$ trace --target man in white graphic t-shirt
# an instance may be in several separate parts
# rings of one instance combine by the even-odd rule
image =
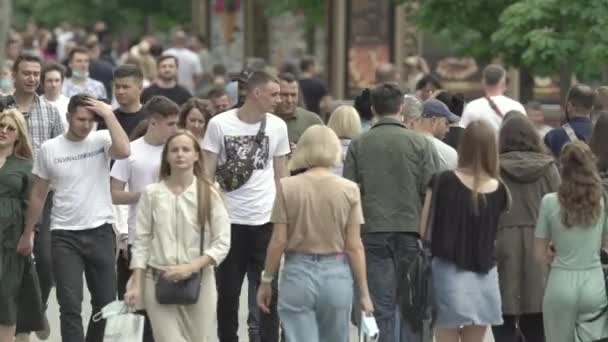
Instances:
[[[37,154],[33,170],[34,177],[29,204],[26,215],[24,233],[18,245],[18,253],[29,256],[33,247],[33,237],[34,227],[41,214],[49,189],[54,188],[53,206],[51,212],[51,241],[53,272],[60,312],[62,342],[80,342],[85,340],[81,315],[81,308],[83,296],[83,273],[86,279],[91,298],[93,315],[115,299],[116,289],[115,254],[114,215],[110,190],[110,159],[124,159],[130,155],[129,139],[114,115],[110,106],[85,95],[79,94],[72,97],[68,105],[68,131],[64,134],[44,142]],[[91,320],[88,325],[86,341],[101,342],[104,335],[105,321],[95,322]],[[92,132],[96,119],[103,119],[109,130]]]
[[[259,281],[263,269],[267,246],[270,240],[272,229],[270,218],[276,191],[276,183],[288,174],[286,163],[290,149],[286,124],[283,120],[271,113],[280,101],[280,90],[278,79],[264,72],[257,71],[250,76],[247,83],[248,89],[246,100],[242,107],[230,110],[217,115],[210,120],[202,147],[204,151],[206,172],[211,179],[215,178],[217,169],[224,169],[234,160],[253,159],[253,170],[249,179],[241,179],[228,189],[224,186],[226,200],[231,219],[231,248],[227,257],[219,267],[217,272],[218,294],[218,334],[220,342],[232,342],[237,341],[239,299],[244,276],[249,270],[255,274],[253,278]],[[250,332],[250,341],[277,342],[279,331],[276,307],[276,278],[274,278],[275,289],[270,314],[258,312],[260,319],[259,332]],[[226,172],[217,172],[221,185]],[[273,275],[265,275],[266,279]]]
[[[526,114],[524,106],[519,102],[504,95],[506,88],[506,72],[504,68],[499,65],[494,64],[490,64],[483,70],[482,81],[482,85],[484,92],[484,97],[479,98],[470,102],[465,106],[460,123],[465,129],[472,121],[484,120],[491,124],[497,132],[500,128],[504,117],[508,112],[514,110]]]

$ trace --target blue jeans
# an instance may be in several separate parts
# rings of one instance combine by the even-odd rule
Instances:
[[[418,238],[415,234],[403,233],[366,233],[361,236],[365,248],[368,284],[374,308],[374,314],[380,333],[378,342],[413,342],[422,340],[420,335],[412,331],[408,322],[402,319],[397,302],[397,278],[398,274],[397,267],[399,260],[407,255],[418,251]]]
[[[303,341],[312,342],[347,342],[349,338],[349,329],[353,290],[353,279],[347,257],[343,254],[321,255],[292,253],[286,255],[279,288],[278,310],[287,342],[299,342]]]

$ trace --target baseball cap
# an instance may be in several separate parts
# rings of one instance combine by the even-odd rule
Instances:
[[[460,117],[452,113],[447,106],[442,102],[436,99],[429,99],[423,102],[422,117],[426,118],[441,117],[445,118],[451,123],[455,123],[459,121]]]

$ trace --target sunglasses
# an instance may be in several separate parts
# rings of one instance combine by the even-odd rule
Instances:
[[[0,122],[0,131],[5,131],[5,130],[9,132],[16,132],[17,130],[17,128],[15,126],[5,123]]]

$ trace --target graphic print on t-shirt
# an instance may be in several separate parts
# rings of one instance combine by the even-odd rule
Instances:
[[[224,142],[226,154],[226,160],[246,160],[255,143],[255,135],[250,136],[224,136]],[[254,156],[253,157],[255,170],[262,170],[266,168],[269,157],[269,141],[268,136],[264,136],[264,137]]]

